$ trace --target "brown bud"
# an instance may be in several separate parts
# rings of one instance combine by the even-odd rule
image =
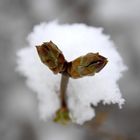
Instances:
[[[100,53],[89,53],[85,55],[77,58],[77,59],[74,60],[69,63],[68,62],[68,66],[67,71],[69,75],[73,78],[80,78],[84,76],[89,76],[93,75],[103,69],[103,68],[107,63],[108,61],[106,60],[108,59],[102,56],[98,54]]]
[[[36,46],[39,56],[42,62],[46,65],[56,74],[60,72],[63,72],[64,70],[64,66],[65,62],[66,62],[64,57],[62,53],[55,44],[51,41],[50,42],[46,42],[39,46]]]

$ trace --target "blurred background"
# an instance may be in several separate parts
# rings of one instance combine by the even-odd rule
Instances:
[[[140,1],[138,0],[38,0],[0,0],[0,140],[72,140],[83,140],[87,139],[92,140],[140,140],[140,66]],[[25,86],[25,78],[21,76],[15,71],[16,67],[16,52],[21,48],[27,45],[26,38],[36,24],[45,21],[45,22],[56,19],[57,19],[62,23],[85,23],[92,26],[104,28],[104,33],[111,35],[111,39],[115,42],[117,48],[124,60],[124,62],[129,68],[127,72],[125,72],[123,77],[119,82],[120,87],[124,98],[126,99],[126,103],[120,111],[116,105],[108,107],[103,107],[101,105],[95,110],[102,113],[98,115],[100,119],[91,121],[82,126],[72,125],[65,127],[46,122],[46,123],[39,120],[38,109],[38,103],[36,95],[29,89]],[[106,112],[108,113],[106,118]]]

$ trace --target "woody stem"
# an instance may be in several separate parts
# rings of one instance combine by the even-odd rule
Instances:
[[[63,108],[67,108],[67,107],[66,98],[65,100],[66,96],[66,92],[69,79],[69,76],[65,74],[62,74],[61,78],[60,91],[61,107]]]

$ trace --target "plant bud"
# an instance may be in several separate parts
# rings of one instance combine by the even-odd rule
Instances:
[[[63,108],[63,107],[59,109],[56,113],[56,118],[55,116],[54,121],[59,123],[62,124],[66,124],[70,122],[69,112],[67,108]]]
[[[64,66],[65,62],[66,62],[63,54],[62,53],[55,44],[51,41],[50,42],[46,42],[39,46],[36,46],[39,56],[42,62],[46,65],[52,70],[54,74],[56,74],[60,72],[60,73],[64,71]]]
[[[98,54],[100,53],[89,53],[83,56],[81,56],[74,60],[69,63],[68,62],[68,66],[67,71],[69,75],[73,78],[80,78],[84,76],[91,76],[103,69],[103,68],[107,63],[108,61],[106,60],[108,59],[102,56]]]

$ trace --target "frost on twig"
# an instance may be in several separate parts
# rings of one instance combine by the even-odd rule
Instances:
[[[72,121],[79,124],[83,124],[86,120],[91,120],[95,115],[94,109],[91,105],[97,106],[99,102],[103,102],[103,104],[119,104],[120,108],[123,103],[124,103],[124,99],[122,98],[120,90],[118,85],[118,81],[122,75],[122,73],[126,68],[123,63],[121,58],[112,41],[110,41],[108,36],[103,34],[101,28],[96,28],[87,26],[83,24],[75,24],[69,25],[67,24],[61,25],[56,22],[52,22],[48,23],[43,23],[35,27],[32,33],[28,37],[28,41],[29,45],[25,48],[21,49],[18,53],[18,69],[23,75],[27,77],[27,84],[31,89],[37,93],[39,101],[39,109],[41,118],[45,120],[54,118],[57,111],[61,108],[60,93],[61,74],[54,75],[39,59],[38,54],[36,51],[35,46],[40,46],[44,42],[48,42],[51,40],[56,44],[63,53],[65,57],[59,55],[59,63],[53,63],[60,64],[56,67],[52,67],[52,65],[50,62],[50,69],[54,70],[54,73],[63,73],[66,69],[66,65],[62,65],[64,60],[67,60],[69,62],[73,61],[67,69],[67,72],[70,76],[69,83],[67,87],[66,101],[69,112],[69,116]],[[81,59],[85,61],[82,56],[87,57],[86,54],[89,56],[90,51],[92,56],[98,52],[103,56],[108,57],[109,62],[106,66],[100,73],[93,76],[86,76],[83,70],[80,66],[80,71],[81,75],[79,75],[79,71],[75,70],[75,66],[79,63]],[[90,64],[85,66],[92,66],[93,63],[88,63]],[[89,72],[89,75],[95,73],[92,73],[88,70],[86,73]],[[82,76],[84,78],[78,78]],[[100,71],[100,67],[98,70]]]

